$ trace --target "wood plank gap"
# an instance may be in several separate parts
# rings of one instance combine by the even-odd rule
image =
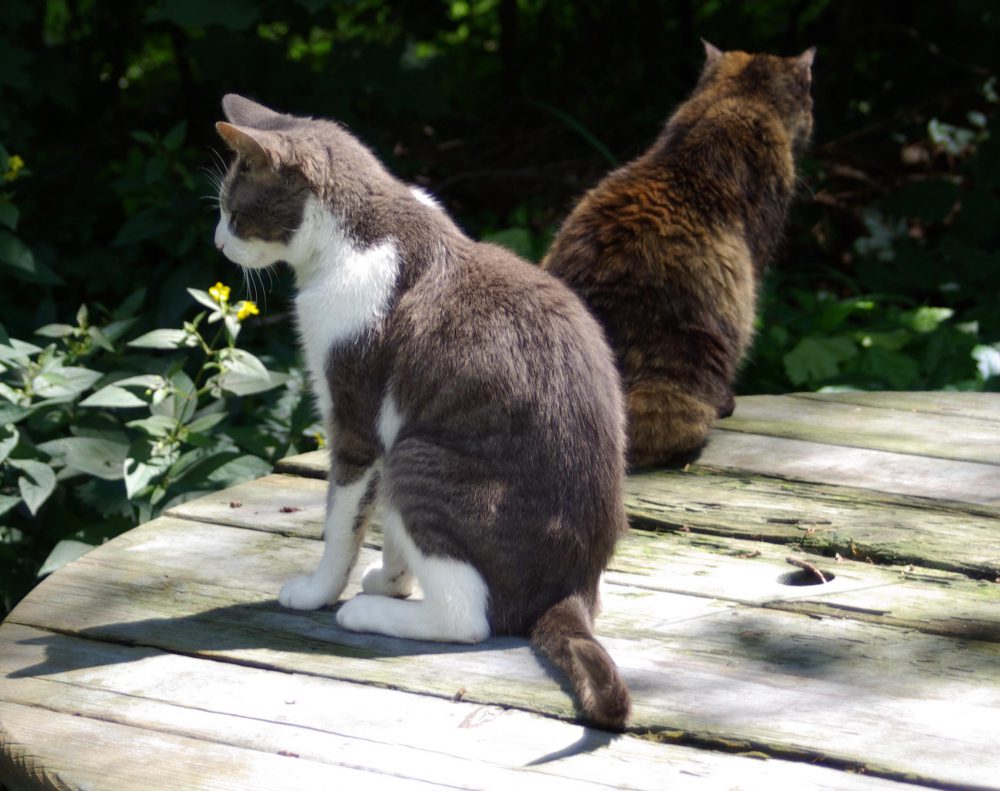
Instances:
[[[752,758],[769,759],[801,763],[908,784],[917,787],[939,789],[943,791],[997,791],[995,786],[941,782],[929,777],[896,771],[876,764],[861,763],[829,756],[819,752],[777,747],[772,744],[743,739],[729,740],[708,734],[667,729],[638,731],[635,736],[658,743],[692,747]]]

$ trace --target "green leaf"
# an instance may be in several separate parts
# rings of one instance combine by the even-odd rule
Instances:
[[[49,267],[36,259],[30,249],[19,239],[8,231],[0,230],[0,263],[5,264],[13,270],[12,274],[28,282],[46,285],[55,285],[60,284],[64,281]]]
[[[41,578],[59,569],[80,557],[87,552],[94,548],[93,545],[74,540],[67,539],[58,542],[50,553],[37,573],[37,577]]]
[[[170,394],[165,398],[152,404],[151,411],[154,415],[162,415],[176,420],[182,423],[188,422],[197,410],[197,393],[194,383],[183,371],[178,371],[171,376],[169,380]]]
[[[127,497],[131,500],[165,472],[173,462],[166,456],[153,456],[150,451],[150,447],[147,441],[133,444],[129,457],[125,461],[123,466]]]
[[[186,335],[185,330],[175,329],[158,329],[147,333],[133,340],[128,342],[128,346],[139,348],[172,349],[178,348],[183,345]]]
[[[223,412],[210,414],[195,419],[185,426],[190,433],[201,433],[209,430],[225,420],[228,415]]]
[[[222,465],[212,472],[206,479],[212,488],[226,487],[261,477],[271,472],[271,466],[267,461],[251,455],[242,455]]]
[[[104,336],[109,342],[114,343],[118,341],[138,320],[137,318],[128,318],[114,321],[113,321],[101,328]]]
[[[124,408],[147,407],[148,403],[122,387],[112,384],[100,389],[80,402],[80,407]]]
[[[17,496],[0,494],[0,516],[4,515],[21,502],[22,498]]]
[[[19,478],[18,483],[21,494],[32,515],[36,515],[39,509],[54,491],[56,484],[56,478],[54,472],[48,465],[38,461],[29,459],[8,459],[7,463],[21,470],[24,474]]]
[[[121,320],[132,319],[144,302],[147,291],[146,287],[141,287],[130,294],[114,311],[113,316],[116,320]],[[106,333],[110,334],[108,328],[105,328]]]
[[[187,128],[187,124],[186,120],[180,120],[168,131],[163,140],[164,147],[169,151],[174,151],[180,148],[185,138]]]
[[[48,371],[44,371],[34,378],[32,385],[35,393],[46,398],[70,398],[75,397],[89,388],[103,375],[99,372],[80,367],[64,367],[60,366]]]
[[[123,224],[112,242],[112,246],[122,246],[134,243],[165,234],[174,227],[172,217],[161,208],[156,207],[142,210],[133,215]]]
[[[43,337],[56,338],[61,338],[70,335],[75,331],[76,327],[66,324],[57,324],[45,325],[35,330],[35,334]]]
[[[34,408],[30,407],[24,407],[19,405],[7,403],[0,403],[0,424],[15,424],[23,420],[34,412]]]
[[[929,333],[937,329],[940,324],[954,316],[954,311],[949,308],[923,306],[916,310],[903,315],[903,323],[915,331],[921,333]]]
[[[232,371],[228,371],[219,376],[220,386],[225,390],[237,396],[242,396],[260,393],[281,386],[291,377],[283,373],[268,371],[266,378],[262,378],[256,373],[251,376]]]
[[[15,230],[19,219],[19,210],[13,204],[4,202],[0,204],[0,223],[13,231]]]
[[[800,340],[793,350],[782,356],[787,375],[793,384],[797,386],[809,382],[815,382],[838,375],[841,363],[856,355],[857,350],[851,338],[841,337],[820,338],[814,337],[807,337]]]
[[[115,349],[114,345],[101,329],[92,325],[87,331],[96,346],[113,353]]]
[[[174,418],[164,415],[151,415],[150,417],[129,421],[126,425],[131,428],[136,428],[141,430],[151,437],[166,437],[177,428],[177,422]]]
[[[66,437],[39,444],[38,448],[49,455],[62,461],[69,467],[84,473],[107,480],[120,480],[123,475],[123,464],[128,451],[128,445],[125,441],[93,437]]]
[[[0,427],[0,462],[4,461],[17,445],[20,439],[20,435],[15,426],[11,422]]]
[[[220,306],[208,293],[209,292],[199,289],[187,288],[188,293],[198,302],[212,311],[217,311]]]

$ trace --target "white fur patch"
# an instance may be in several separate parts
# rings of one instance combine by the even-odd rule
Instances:
[[[432,195],[422,188],[417,186],[411,186],[410,191],[419,202],[425,205],[441,210],[443,209],[440,204]]]
[[[340,221],[313,195],[305,203],[302,222],[287,244],[240,239],[230,232],[228,213],[223,210],[215,235],[216,244],[229,259],[245,267],[262,268],[285,260],[295,271],[298,289],[295,300],[299,331],[315,397],[324,419],[329,417],[331,404],[326,375],[326,363],[333,344],[351,339],[364,329],[378,323],[384,316],[396,282],[399,266],[398,250],[391,239],[367,248],[360,247],[346,234]]]
[[[407,532],[398,512],[392,510],[386,517],[385,535],[392,533],[394,550],[399,552],[407,569],[415,576],[424,594],[423,601],[404,600],[377,595],[361,594],[346,602],[337,613],[337,622],[348,630],[372,632],[398,637],[446,642],[476,643],[486,639],[490,633],[487,615],[488,587],[479,572],[469,564],[457,560],[425,556],[416,546]]]
[[[375,469],[370,467],[357,482],[343,486],[331,485],[327,506],[324,530],[324,548],[321,560],[315,572],[311,575],[297,577],[284,585],[279,594],[279,601],[283,606],[293,609],[313,610],[336,601],[346,586],[348,575],[354,562],[360,536],[353,530],[364,496]]]
[[[398,411],[394,401],[388,393],[383,400],[379,414],[377,428],[383,447],[383,452],[387,452],[393,445],[403,422],[402,416]]]

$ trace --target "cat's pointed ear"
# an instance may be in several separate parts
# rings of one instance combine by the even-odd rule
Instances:
[[[798,66],[807,79],[811,79],[811,70],[815,59],[816,51],[816,47],[811,47],[795,59]]]
[[[280,142],[276,135],[265,131],[237,126],[226,122],[216,122],[216,129],[229,148],[241,156],[259,165],[268,165],[272,167],[277,167],[281,160],[281,147]]]
[[[223,111],[228,121],[235,125],[248,126],[256,126],[265,120],[280,114],[258,103],[237,94],[230,93],[224,96],[222,102]]]
[[[710,67],[720,59],[722,58],[723,52],[705,39],[701,39],[703,45],[705,50],[706,60],[704,66],[706,69]]]

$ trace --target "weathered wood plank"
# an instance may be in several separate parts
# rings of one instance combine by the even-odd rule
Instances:
[[[911,498],[853,488],[796,482],[751,475],[714,474],[696,471],[682,472],[660,471],[630,476],[627,482],[626,508],[633,521],[649,527],[672,530],[683,529],[714,534],[794,544],[820,554],[872,560],[876,562],[919,565],[993,579],[1000,575],[1000,512],[994,507]]]
[[[994,736],[1000,729],[1000,645],[981,641],[961,641],[849,620],[823,619],[609,584],[599,630],[635,694],[635,726],[658,732],[677,732],[717,744],[729,740],[782,755],[825,756],[889,775],[906,774],[939,784],[991,784],[1000,759],[969,762],[965,755],[993,756]],[[494,639],[479,647],[442,646],[341,632],[328,612],[298,613],[279,610],[272,597],[292,564],[309,567],[321,550],[318,542],[188,522],[186,541],[166,536],[159,551],[137,548],[120,538],[52,576],[10,616],[11,622],[240,663],[358,681],[450,698],[462,687],[467,701],[512,706],[572,718],[572,704],[521,639]],[[235,534],[244,544],[225,550],[220,534]],[[155,522],[135,532],[158,530]]]
[[[792,393],[790,397],[818,400],[911,412],[934,414],[951,417],[961,416],[985,420],[1000,421],[1000,394],[994,393],[939,391],[914,392],[910,391],[878,392],[859,391],[834,393]]]
[[[967,580],[965,573],[1000,574],[1000,519],[963,513],[935,504],[914,508],[911,501],[865,492],[788,484],[768,479],[733,479],[689,473],[669,472],[634,476],[629,481],[631,515],[673,534],[656,536],[637,528],[621,542],[612,569],[639,576],[622,583],[751,604],[778,606],[781,601],[804,599],[795,609],[812,608],[815,613],[870,620],[958,636],[994,639],[1000,626],[1000,589],[992,583]],[[181,505],[170,512],[172,516],[320,539],[325,489],[324,481],[276,474]],[[830,556],[839,552],[847,562],[833,571],[841,577],[839,584],[811,590],[791,587],[778,582],[793,570],[784,561],[791,548]],[[854,556],[888,561],[906,559],[924,567],[905,571],[901,564],[887,569],[849,562]],[[377,516],[368,546],[380,547]],[[959,569],[958,575],[930,570],[931,565]],[[282,514],[282,504],[291,502],[302,510]],[[979,530],[979,540],[968,545],[965,538]],[[751,564],[743,562],[749,556],[763,561]],[[835,562],[832,557],[821,562],[827,568]],[[241,508],[229,507],[235,496]],[[734,535],[758,541],[731,540]],[[153,546],[151,556],[166,547]]]
[[[625,508],[635,524],[661,530],[679,530],[788,544],[818,554],[897,564],[912,564],[993,579],[1000,575],[1000,509],[907,498],[861,490],[793,482],[750,475],[736,477],[693,470],[648,472],[628,477]],[[325,483],[317,479],[281,474],[269,476],[177,506],[168,512],[171,516],[316,538],[321,535],[325,500]],[[298,511],[283,512],[291,502]]]
[[[874,565],[855,561],[811,558],[832,581],[825,585],[789,585],[796,570],[787,563],[789,548],[766,543],[691,534],[666,534],[635,530],[622,542],[605,578],[613,583],[713,598],[718,600],[786,610],[820,616],[854,619],[962,638],[1000,641],[1000,585],[993,582],[968,580],[964,575],[913,567]]]
[[[748,783],[762,787],[859,788],[896,789],[896,783],[793,762],[768,761],[608,734],[515,710],[444,700],[322,678],[264,671],[139,648],[86,641],[9,624],[0,628],[0,700],[113,723],[145,731],[159,731],[269,754],[292,753],[300,759],[457,787],[510,789],[607,788],[657,789],[683,781],[685,788],[717,788]],[[35,674],[24,676],[24,668],[36,668]]]
[[[862,488],[902,495],[994,506],[1000,505],[1000,487],[996,465],[958,461],[834,445],[715,429],[699,460],[699,466],[725,471],[748,472],[803,481]]]
[[[939,415],[916,412],[901,412],[846,403],[779,396],[760,395],[741,398],[732,416],[717,423],[720,430],[776,436],[828,444],[995,465],[1000,465],[1000,422],[960,416],[947,418],[947,438],[941,436],[943,421]]]
[[[0,701],[0,754],[16,756],[7,762],[11,775],[3,779],[16,791],[20,789],[70,789],[91,788],[106,791],[134,791],[138,789],[260,789],[264,791],[279,788],[363,788],[373,786],[390,789],[413,789],[412,781],[394,776],[388,771],[376,775],[368,771],[338,766],[288,755],[269,754],[172,734],[134,728],[96,718],[83,717],[47,709]]]

